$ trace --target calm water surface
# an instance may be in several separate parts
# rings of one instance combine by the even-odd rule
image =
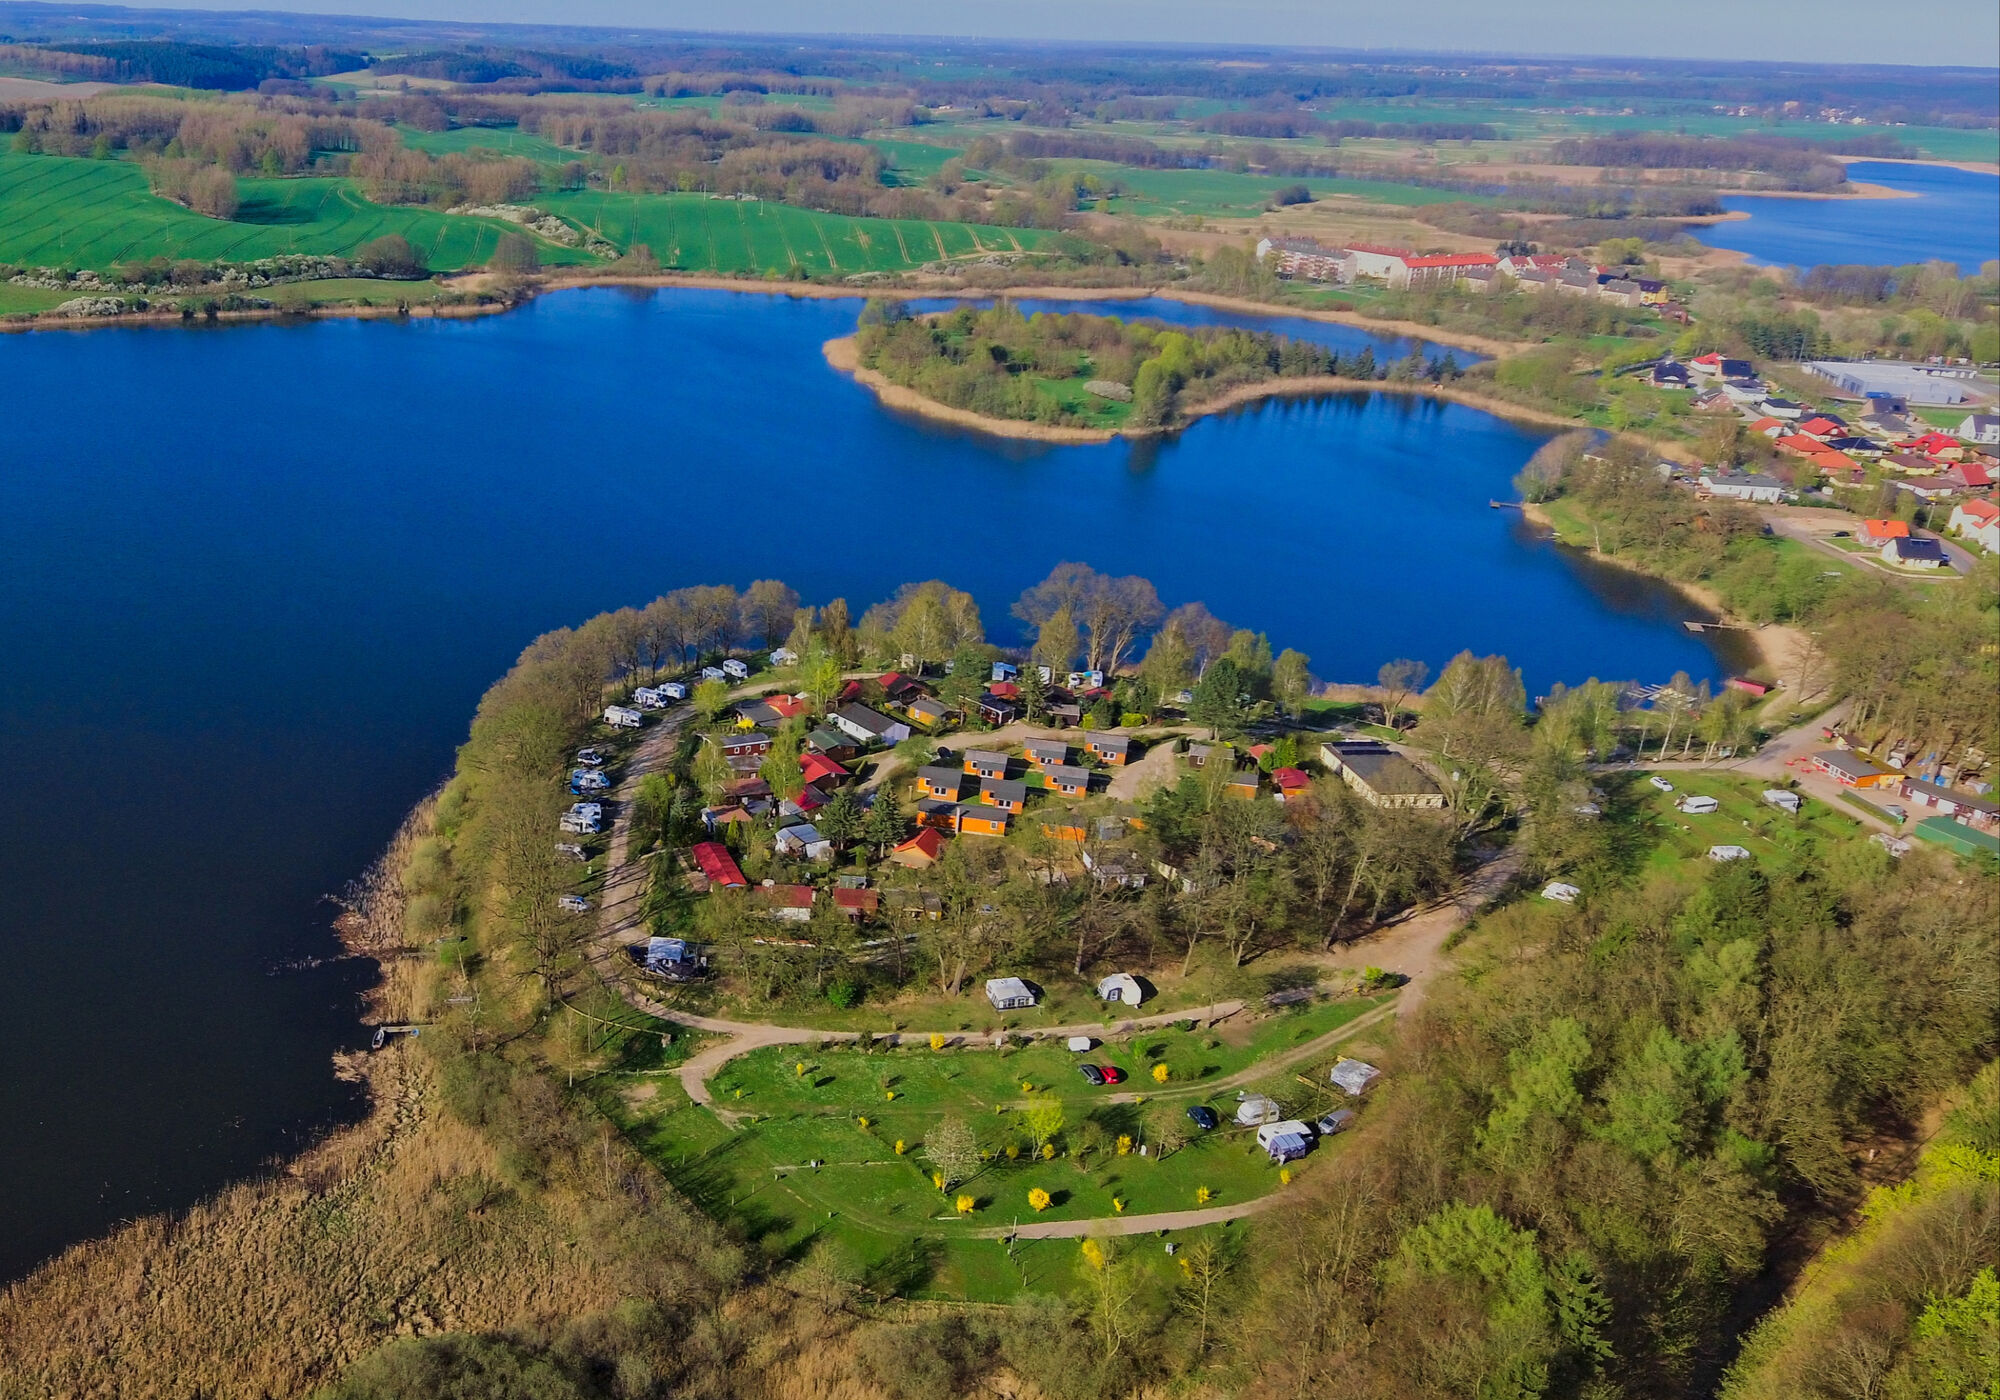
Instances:
[[[1755,264],[1807,267],[1824,264],[1904,265],[1939,259],[1956,262],[1965,274],[1977,272],[1983,263],[2000,257],[2000,177],[1950,168],[1882,162],[1854,162],[1847,167],[1850,179],[1910,192],[1912,199],[1818,200],[1744,196],[1724,197],[1724,207],[1749,213],[1751,217],[1692,229],[1695,238],[1713,247],[1744,251]]]
[[[133,1215],[186,1204],[355,1112],[327,1057],[361,1041],[353,1001],[367,968],[331,962],[329,893],[371,860],[413,800],[445,775],[478,696],[534,634],[689,583],[783,577],[815,601],[843,594],[860,608],[907,580],[941,576],[976,593],[994,635],[1011,640],[1010,601],[1062,559],[1151,577],[1169,604],[1193,600],[1309,653],[1326,678],[1367,678],[1397,655],[1441,664],[1460,648],[1507,653],[1537,691],[1558,679],[1717,676],[1724,667],[1676,623],[1689,612],[1676,595],[1530,540],[1511,513],[1488,509],[1541,437],[1473,410],[1365,393],[1244,408],[1161,443],[1058,448],[990,439],[884,413],[867,392],[825,368],[820,343],[851,330],[858,304],[698,292],[603,292],[551,295],[519,313],[473,321],[327,322],[198,330],[130,329],[0,336],[0,1057],[0,1277]],[[1360,333],[1301,321],[1298,327],[1351,348]],[[1162,302],[1159,314],[1196,322],[1219,314]]]

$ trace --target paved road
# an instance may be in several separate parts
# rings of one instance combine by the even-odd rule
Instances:
[[[1828,538],[1833,529],[1858,527],[1859,518],[1836,512],[1806,507],[1766,507],[1763,512],[1765,520],[1777,534],[1805,544],[1832,558],[1892,577],[1907,580],[1939,577],[1941,570],[1916,571],[1891,567],[1876,554],[1862,554],[1841,549]],[[1974,555],[1950,539],[1932,532],[1912,530],[1915,537],[1936,539],[1943,549],[1954,571],[1961,576],[1974,567]]]

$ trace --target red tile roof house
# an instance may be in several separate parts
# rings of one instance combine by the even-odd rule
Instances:
[[[1310,790],[1310,779],[1306,773],[1294,767],[1281,767],[1273,770],[1271,776],[1281,801],[1304,796]]]
[[[747,888],[747,882],[727,848],[716,842],[703,842],[692,846],[690,853],[711,889],[720,888]]]
[[[755,892],[755,898],[769,917],[790,922],[808,922],[811,917],[816,891],[812,886],[771,884],[759,887]]]
[[[1824,416],[1818,416],[1801,423],[1796,430],[1798,434],[1822,441],[1832,437],[1845,435],[1844,425],[1837,421]]]
[[[2000,507],[1987,500],[1975,499],[1962,502],[1954,507],[1949,523],[1951,529],[1963,538],[1973,541],[1990,553],[2000,553]]]
[[[1750,424],[1749,431],[1774,439],[1788,434],[1788,426],[1782,421],[1773,417],[1763,417]]]
[[[1894,539],[1905,539],[1910,537],[1910,529],[1907,523],[1899,520],[1865,519],[1856,534],[1859,540],[1866,544],[1880,545]]]
[[[832,891],[832,900],[836,909],[851,920],[858,922],[874,917],[879,912],[880,894],[876,890],[839,888]]]
[[[1824,444],[1818,439],[1799,433],[1791,433],[1778,437],[1775,441],[1779,450],[1809,457],[1825,451]]]
[[[1392,267],[1388,275],[1389,286],[1415,288],[1454,284],[1471,268],[1496,268],[1499,259],[1494,254],[1472,254],[1404,256],[1399,267]]]
[[[1914,450],[1929,456],[1955,460],[1962,456],[1965,450],[1959,440],[1939,432],[1932,432],[1913,440],[1908,446]]]
[[[925,693],[920,683],[902,673],[893,671],[880,676],[878,683],[890,700],[905,703]]]
[[[1962,461],[1952,465],[1942,473],[1942,480],[1961,489],[1983,489],[1993,485],[1993,479],[1987,468],[1978,462]]]

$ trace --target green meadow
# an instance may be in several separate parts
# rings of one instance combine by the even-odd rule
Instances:
[[[1226,217],[1252,215],[1263,209],[1279,188],[1305,183],[1316,198],[1344,196],[1371,203],[1412,206],[1468,199],[1464,194],[1377,181],[1266,176],[1215,170],[1163,170],[1143,169],[1103,161],[1065,160],[1050,163],[1057,169],[1094,175],[1121,184],[1126,193],[1110,201],[1113,212],[1140,215]]]
[[[413,207],[374,204],[351,179],[241,179],[242,206],[234,220],[210,219],[150,193],[141,170],[130,162],[0,153],[0,263],[97,269],[157,255],[238,262],[286,254],[351,255],[366,241],[388,234],[404,235],[433,270],[449,271],[484,264],[512,224]],[[620,248],[646,242],[667,266],[694,272],[783,274],[796,267],[822,274],[901,271],[930,262],[1034,247],[1043,233],[942,222],[852,218],[762,202],[718,200],[701,195],[647,195],[586,191],[537,197],[536,204],[602,234]],[[588,265],[598,261],[583,250],[545,242],[539,250],[545,265]]]
[[[423,131],[400,125],[398,131],[406,147],[437,155],[478,150],[490,151],[502,155],[523,157],[542,163],[560,163],[582,158],[580,153],[557,146],[537,134],[523,132],[515,127],[461,127],[439,132]]]
[[[536,204],[598,233],[621,248],[646,243],[665,266],[688,272],[784,274],[794,267],[817,274],[847,275],[863,272],[898,272],[930,262],[1033,248],[1045,233],[956,223],[852,217],[820,213],[770,202],[717,199],[700,194],[628,195],[602,191],[581,191],[542,196]]]
[[[1025,1290],[1063,1291],[1074,1262],[1076,1240],[1009,1249],[979,1232],[1027,1219],[1075,1220],[1195,1209],[1240,1204],[1283,1188],[1278,1170],[1256,1145],[1254,1130],[1233,1126],[1236,1091],[1206,1086],[1351,1022],[1387,998],[1320,1001],[1239,1026],[1142,1032],[1078,1056],[1051,1042],[996,1053],[983,1036],[955,1037],[942,1050],[773,1047],[728,1062],[708,1083],[720,1109],[742,1118],[736,1128],[688,1101],[670,1070],[689,1049],[641,1032],[622,1045],[612,1070],[593,1081],[597,1098],[630,1138],[690,1199],[774,1257],[795,1257],[826,1243],[880,1288],[910,1296],[1005,1301]],[[986,1159],[969,1179],[940,1192],[923,1151],[923,1136],[949,1115],[971,1126]],[[1180,1123],[1189,1105],[1212,1101],[1225,1123],[1169,1153],[1140,1155],[1150,1109],[1161,1104]],[[1333,1090],[1307,1088],[1298,1074],[1320,1083],[1338,1048],[1258,1084],[1292,1111],[1317,1115],[1335,1104]],[[1029,1110],[1036,1105],[1061,1107],[1054,1155],[1042,1157]],[[1117,1065],[1129,1076],[1120,1087],[1091,1088],[1077,1073],[1078,1062]],[[1293,1169],[1302,1172],[1341,1145],[1335,1139]],[[1038,1187],[1051,1197],[1039,1213],[1028,1197]],[[1151,1075],[1154,1065],[1169,1066],[1164,1085]],[[955,1208],[960,1195],[972,1197],[971,1212]]]
[[[239,181],[241,208],[233,220],[210,219],[150,193],[141,169],[129,162],[0,153],[0,263],[106,270],[115,263],[155,256],[244,262],[284,254],[349,255],[366,241],[389,234],[404,235],[431,268],[447,270],[484,263],[510,226],[501,221],[448,215],[415,207],[378,205],[367,200],[353,181],[341,179],[246,179]],[[593,260],[584,252],[546,243],[541,250],[545,263],[581,263]]]

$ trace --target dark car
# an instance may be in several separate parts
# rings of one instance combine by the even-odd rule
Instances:
[[[1214,1109],[1200,1105],[1190,1106],[1186,1111],[1188,1118],[1201,1130],[1206,1131],[1213,1130],[1219,1126],[1220,1120]]]
[[[1079,1072],[1088,1083],[1094,1086],[1101,1086],[1106,1082],[1103,1072],[1093,1065],[1084,1064],[1078,1066]]]
[[[1123,1082],[1127,1076],[1123,1070],[1115,1066],[1106,1065],[1099,1068],[1105,1083],[1114,1085]]]

